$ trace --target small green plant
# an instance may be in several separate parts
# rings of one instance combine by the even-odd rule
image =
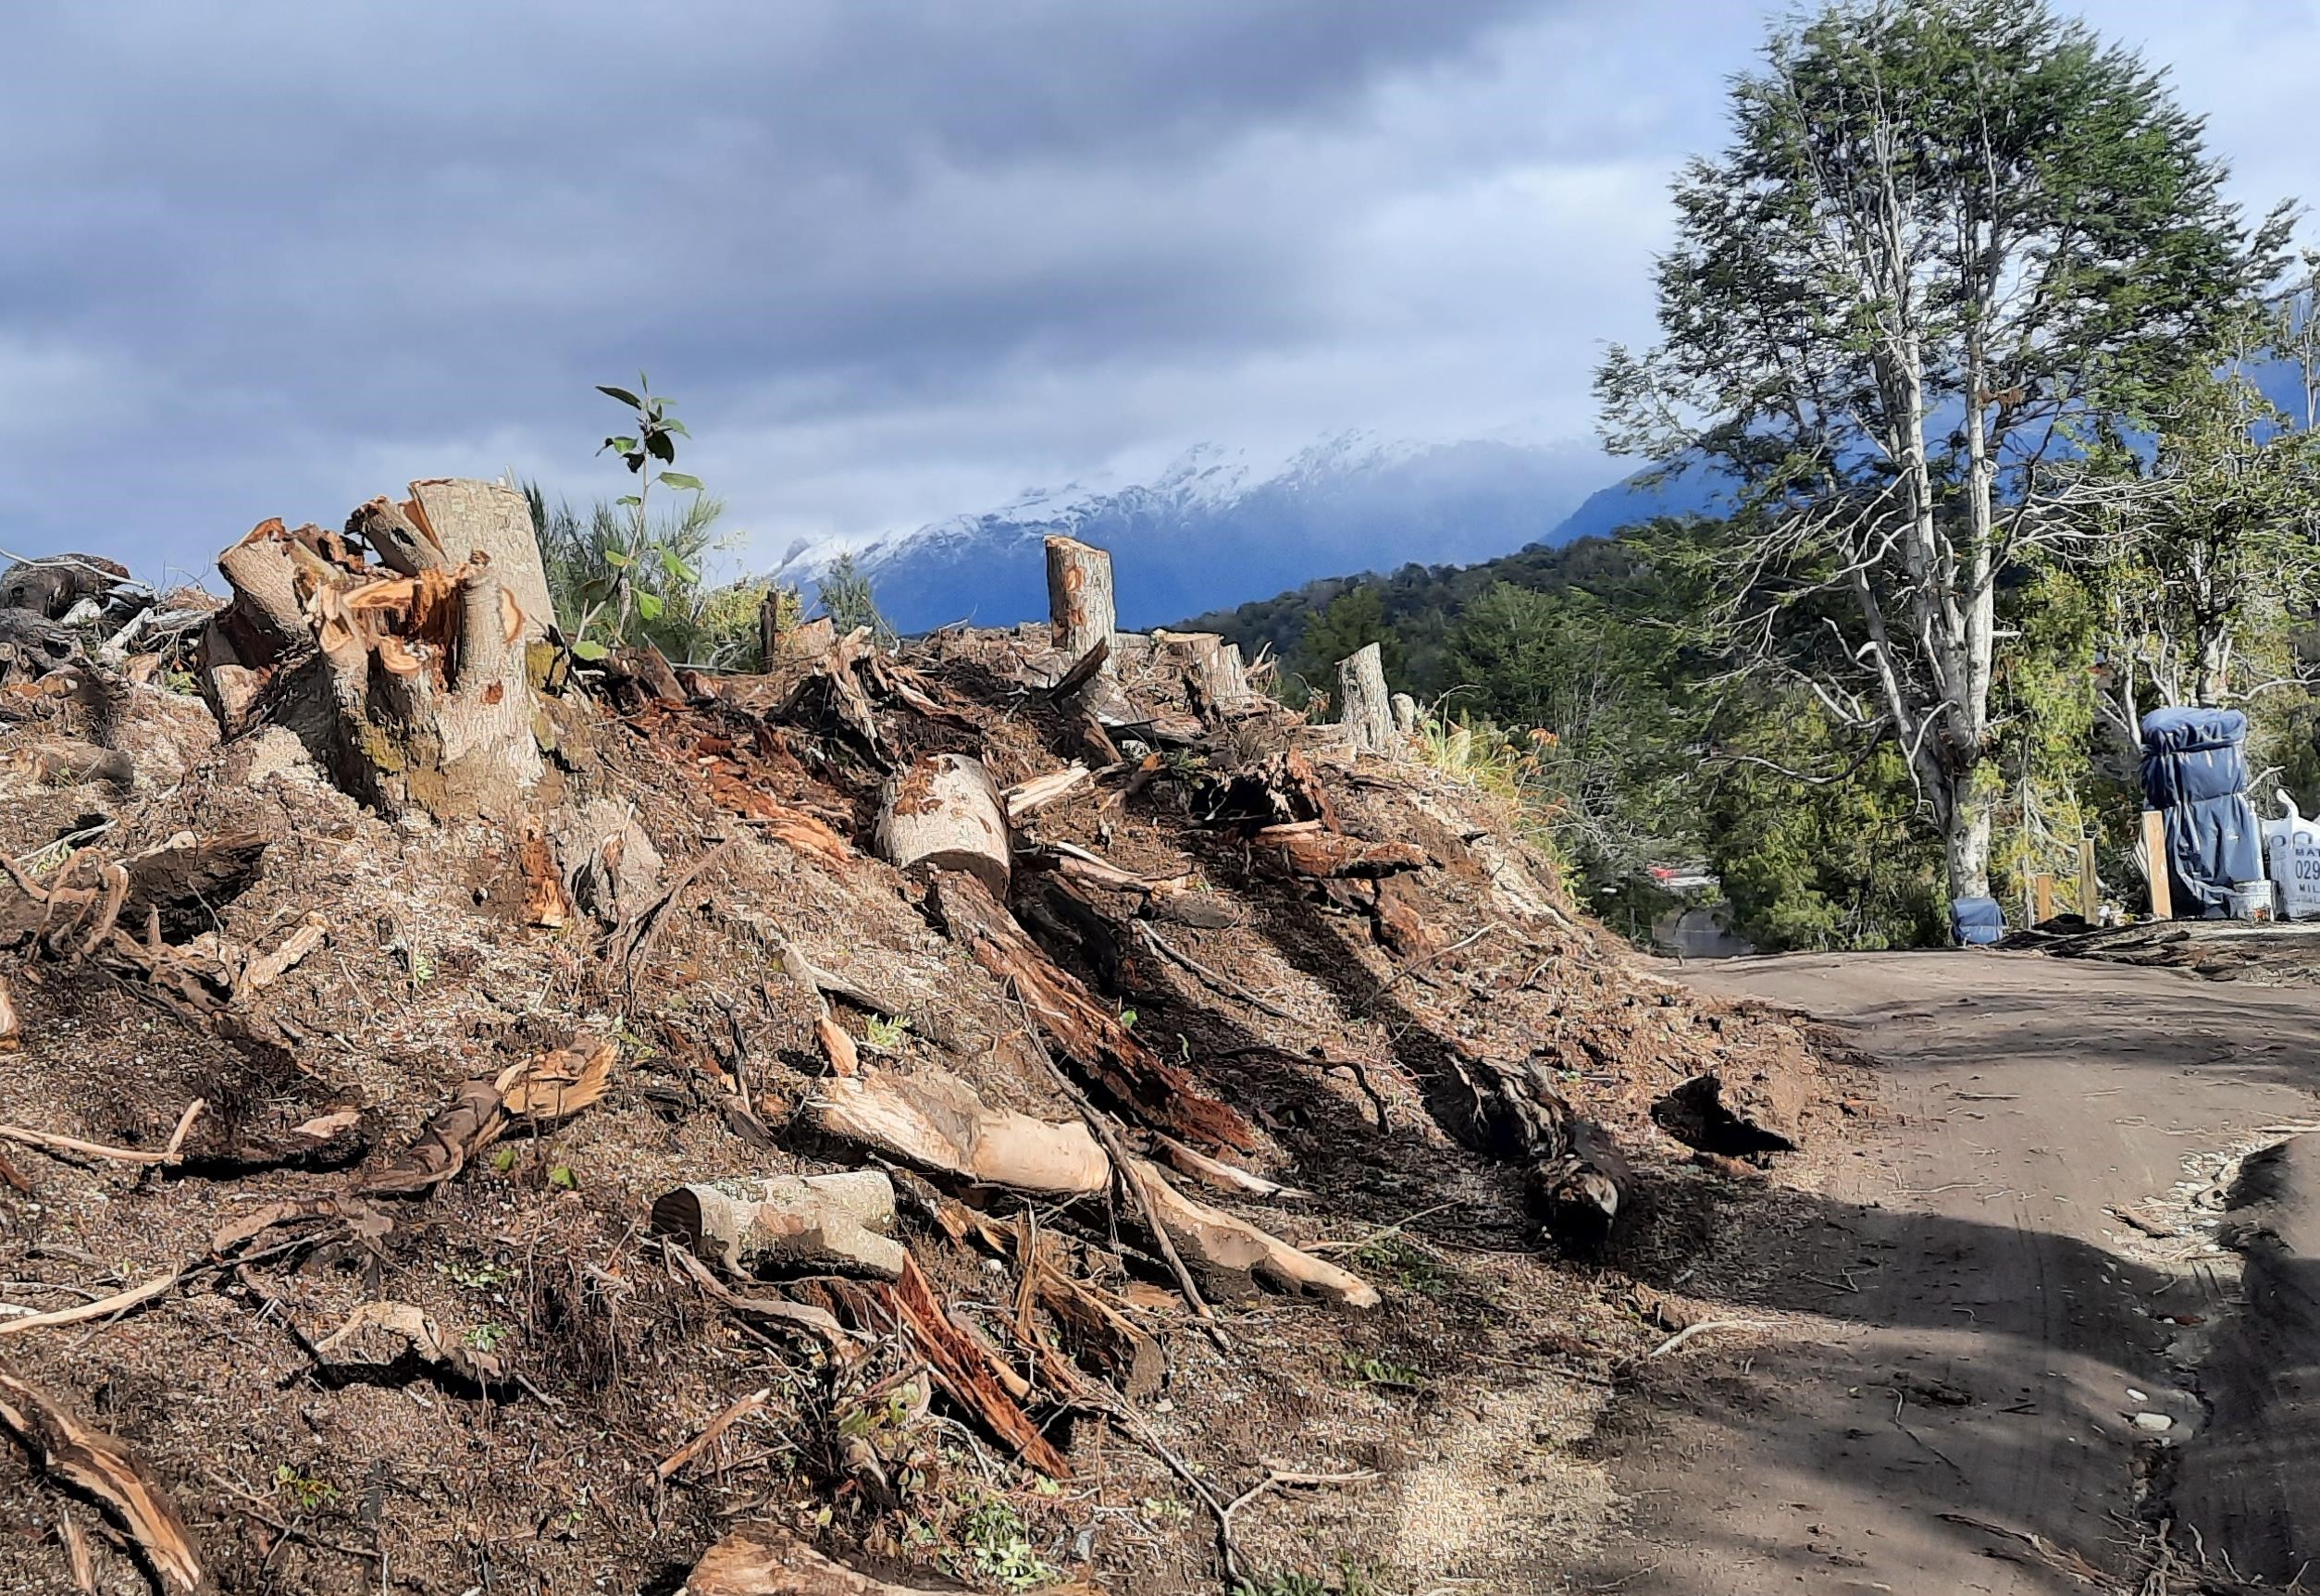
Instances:
[[[517,1151],[512,1147],[502,1147],[494,1153],[490,1160],[490,1166],[495,1172],[505,1174],[512,1171],[517,1160]]]
[[[616,454],[636,479],[636,491],[620,497],[615,503],[630,514],[623,540],[600,551],[606,570],[582,586],[581,598],[589,605],[573,632],[572,653],[584,660],[602,660],[611,647],[590,632],[601,623],[614,642],[627,639],[638,625],[660,621],[668,602],[652,583],[643,579],[649,562],[667,583],[689,588],[698,585],[701,576],[671,538],[657,536],[650,519],[650,496],[654,486],[704,495],[703,485],[697,476],[672,469],[676,458],[676,439],[690,435],[673,413],[673,401],[651,393],[648,378],[641,371],[637,391],[602,384],[597,390],[630,410],[633,433],[608,435],[598,452]]]
[[[944,1559],[952,1574],[984,1582],[1010,1593],[1024,1592],[1061,1579],[1061,1571],[1039,1556],[1030,1541],[1027,1528],[1012,1505],[1003,1498],[987,1497],[965,1514],[958,1528],[959,1547]]]
[[[890,1018],[881,1015],[874,1015],[869,1018],[865,1029],[864,1044],[873,1051],[889,1054],[898,1051],[907,1041],[912,1032],[912,1021],[907,1018]]]
[[[466,1344],[482,1353],[490,1354],[512,1333],[509,1326],[493,1321],[487,1321],[475,1326],[465,1332],[464,1339]]]
[[[277,1466],[273,1477],[276,1490],[286,1497],[302,1513],[310,1514],[334,1502],[339,1494],[335,1487],[317,1476],[305,1474],[289,1465]]]
[[[489,1291],[505,1283],[512,1278],[510,1269],[487,1260],[454,1259],[437,1263],[437,1271],[456,1285],[471,1291]]]
[[[1123,1007],[1118,1013],[1119,1023],[1124,1028],[1133,1029],[1138,1018],[1137,1011],[1131,1008]]]
[[[1279,1570],[1240,1579],[1234,1584],[1232,1596],[1378,1596],[1380,1587],[1362,1567],[1350,1559],[1339,1559],[1334,1580],[1296,1570]]]
[[[566,1164],[555,1164],[548,1169],[546,1177],[550,1186],[567,1191],[577,1190],[577,1173],[572,1167]]]
[[[1359,1384],[1374,1389],[1418,1390],[1423,1386],[1422,1377],[1415,1369],[1393,1361],[1366,1355],[1348,1354],[1345,1360],[1347,1370]]]
[[[1405,1292],[1440,1302],[1450,1294],[1456,1283],[1452,1275],[1430,1251],[1401,1235],[1390,1234],[1371,1239],[1352,1255],[1369,1276],[1383,1278]]]
[[[1192,1511],[1187,1503],[1173,1498],[1148,1497],[1142,1500],[1140,1506],[1141,1515],[1147,1522],[1158,1527],[1179,1527],[1191,1521]]]

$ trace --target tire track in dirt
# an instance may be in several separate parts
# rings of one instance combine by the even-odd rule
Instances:
[[[2181,1461],[2202,1458],[2199,1381],[2237,1291],[2236,1258],[2215,1242],[2221,1179],[2240,1154],[2279,1138],[2264,1128],[2312,1119],[2320,1081],[2320,1009],[2309,990],[2242,988],[2162,972],[1998,954],[1872,954],[1751,959],[1683,971],[1681,978],[1718,996],[1765,998],[1837,1024],[1874,1061],[1890,1120],[1859,1145],[1816,1148],[1777,1183],[1732,1194],[1710,1220],[1711,1247],[1684,1288],[1728,1317],[1769,1321],[1768,1330],[1708,1336],[1646,1369],[1605,1431],[1616,1479],[1631,1503],[1630,1529],[1573,1587],[1638,1592],[2057,1591],[2133,1588]],[[2212,1567],[2231,1549],[2205,1536]]]

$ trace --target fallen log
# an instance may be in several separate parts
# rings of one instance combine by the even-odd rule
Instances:
[[[1196,1144],[1253,1152],[1255,1132],[1239,1113],[1206,1093],[1186,1071],[1171,1063],[1135,1037],[1119,1019],[1098,1003],[1082,984],[1054,964],[977,878],[948,871],[937,872],[928,898],[951,936],[1026,1004],[1038,1025],[1104,1092],[1142,1122]]]
[[[767,1524],[744,1524],[730,1530],[699,1559],[682,1589],[681,1596],[943,1596],[926,1588],[903,1586],[862,1575],[833,1561]]]
[[[1011,873],[1011,841],[1005,801],[981,761],[958,753],[919,759],[889,777],[884,786],[874,835],[879,855],[905,872],[962,871],[975,877],[995,896],[1004,897]]]
[[[1019,822],[1034,812],[1093,785],[1096,776],[1085,763],[1075,761],[1061,770],[1035,776],[1007,787],[1001,796],[1005,819],[1011,823]]]
[[[98,1503],[119,1521],[157,1577],[170,1589],[192,1593],[207,1589],[207,1577],[199,1553],[168,1492],[118,1440],[77,1419],[67,1408],[0,1365],[0,1423],[11,1431],[42,1469]]]
[[[778,1269],[795,1273],[844,1273],[892,1280],[900,1276],[907,1252],[890,1234],[895,1223],[894,1191],[886,1175],[875,1169],[803,1177],[786,1175],[699,1182],[676,1188],[652,1204],[649,1224],[654,1233],[682,1237],[699,1256],[738,1278]]]
[[[810,1122],[824,1134],[874,1149],[906,1163],[989,1185],[1005,1185],[1042,1193],[1093,1195],[1109,1189],[1110,1163],[1084,1124],[1058,1124],[986,1104],[967,1083],[938,1070],[923,1069],[909,1076],[892,1074],[823,1082],[819,1096],[804,1109]]]
[[[1266,851],[1266,857],[1290,873],[1321,880],[1374,879],[1428,866],[1432,861],[1425,849],[1416,844],[1396,842],[1370,843],[1327,828],[1319,820],[1266,826],[1253,833],[1251,846]]]
[[[1115,1166],[1086,1122],[1053,1122],[987,1106],[966,1083],[936,1069],[922,1069],[908,1077],[890,1073],[823,1083],[823,1098],[804,1110],[815,1130],[920,1169],[980,1183],[1062,1195],[1095,1196],[1110,1188]],[[1376,1305],[1376,1291],[1356,1277],[1313,1258],[1234,1216],[1184,1198],[1149,1162],[1129,1156],[1117,1160],[1117,1168],[1137,1172],[1135,1191],[1148,1203],[1163,1232],[1194,1261],[1222,1272],[1249,1275],[1358,1308]]]

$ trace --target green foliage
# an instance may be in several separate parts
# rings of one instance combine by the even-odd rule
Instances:
[[[274,1486],[300,1514],[311,1514],[329,1505],[337,1500],[339,1492],[335,1486],[317,1475],[309,1474],[289,1465],[280,1465],[274,1472]]]
[[[968,1511],[957,1528],[958,1549],[945,1559],[950,1572],[1008,1592],[1025,1592],[1061,1580],[1061,1571],[1042,1558],[1030,1540],[1028,1529],[1017,1510],[1006,1499],[991,1495]]]
[[[1390,685],[1401,686],[1405,665],[1399,640],[1386,624],[1383,593],[1373,584],[1365,583],[1344,591],[1307,620],[1295,660],[1295,677],[1307,692],[1335,693],[1337,663],[1371,643],[1380,644],[1384,674]]]
[[[1739,665],[1809,685],[1849,739],[1895,738],[1949,849],[1950,889],[1980,892],[1993,781],[1992,664],[2014,641],[1997,621],[2000,589],[2074,526],[2053,480],[2072,436],[2145,416],[2183,372],[2208,358],[2247,296],[2274,275],[2287,232],[2283,210],[2252,231],[2221,190],[2226,169],[2204,151],[2199,121],[2173,103],[2162,74],[2035,0],[1844,0],[1775,31],[1760,69],[1733,80],[1733,142],[1717,156],[1692,160],[1675,182],[1679,241],[1656,268],[1661,345],[1640,353],[1614,346],[1596,377],[1607,440],[1671,469],[1706,462],[1740,485],[1744,538],[1723,569],[1718,641]]]
[[[584,530],[567,506],[552,518],[536,487],[527,489],[535,526],[551,563],[552,590],[572,652],[582,659],[602,660],[614,648],[651,640],[648,629],[667,618],[672,589],[697,590],[702,579],[697,559],[722,505],[708,500],[699,477],[674,470],[677,437],[690,438],[668,398],[652,394],[642,373],[637,391],[601,384],[597,390],[629,410],[633,433],[608,435],[598,452],[616,454],[635,479],[635,490],[596,509]],[[654,486],[694,493],[694,503],[672,524],[652,519],[651,499]],[[557,558],[564,560],[561,589],[557,586]],[[553,553],[547,547],[552,538],[560,546]]]
[[[2106,632],[2115,663],[2123,715],[2161,703],[2216,705],[2237,701],[2252,680],[2277,674],[2247,669],[2287,635],[2290,615],[2320,600],[2320,434],[2297,428],[2239,371],[2187,372],[2157,407],[2157,438],[2148,445],[2111,428],[2082,467],[2081,485],[2096,501],[2095,523],[2102,534],[2090,564],[2111,604]]]
[[[1344,1366],[1357,1382],[1368,1388],[1405,1391],[1416,1391],[1423,1388],[1423,1377],[1414,1368],[1392,1360],[1361,1354],[1346,1354]]]
[[[758,663],[758,610],[769,588],[761,581],[706,586],[703,572],[709,556],[723,546],[714,530],[724,508],[722,501],[703,493],[653,514],[643,538],[651,557],[639,562],[630,551],[638,540],[636,510],[599,501],[584,516],[564,502],[551,509],[535,483],[527,487],[553,602],[566,636],[590,644],[583,658],[601,658],[613,648],[651,643],[675,662],[741,670]],[[624,591],[632,601],[624,612],[610,601]]]
[[[869,627],[873,639],[882,645],[892,645],[898,636],[876,604],[871,577],[860,570],[850,551],[841,552],[817,579],[817,591],[821,604],[841,637],[860,627]]]

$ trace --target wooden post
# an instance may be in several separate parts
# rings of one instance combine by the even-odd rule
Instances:
[[[2154,919],[2172,919],[2171,879],[2164,814],[2158,810],[2145,810],[2141,816],[2141,835],[2152,914]]]
[[[2055,879],[2051,872],[2041,872],[2034,874],[2031,881],[2033,906],[2032,924],[2041,924],[2053,919],[2054,914],[2054,892]]]
[[[1067,667],[1079,662],[1100,642],[1108,654],[1098,674],[1114,675],[1116,612],[1110,556],[1108,551],[1063,536],[1049,536],[1045,543],[1053,645],[1064,657]]]
[[[1394,747],[1392,710],[1383,675],[1380,645],[1371,642],[1338,664],[1339,722],[1349,728],[1351,749],[1356,753],[1389,754]]]
[[[2095,845],[2092,836],[2082,836],[2078,844],[2078,892],[2080,913],[2090,925],[2098,919],[2100,909],[2100,885],[2095,864]]]

